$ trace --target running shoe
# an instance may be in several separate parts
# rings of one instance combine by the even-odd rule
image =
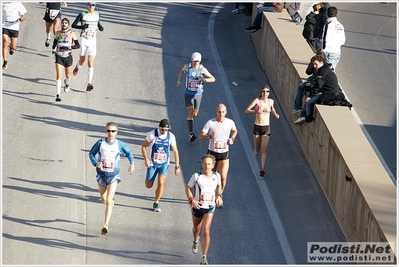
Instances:
[[[14,50],[10,50],[9,53],[11,55],[13,55],[14,54]]]
[[[87,86],[86,91],[90,91],[94,89],[93,85],[90,83],[88,83]]]
[[[240,14],[239,9],[235,9],[230,12],[234,14],[239,14],[239,12]]]
[[[189,138],[189,142],[194,142],[196,138],[195,134],[194,133],[190,133]]]
[[[108,229],[108,225],[105,224],[102,228],[101,230],[101,234],[105,235],[108,234],[109,230]]]
[[[77,76],[78,74],[79,69],[78,68],[76,65],[75,68],[73,70],[73,76]]]
[[[200,265],[209,265],[206,257],[202,257]]]
[[[153,211],[157,212],[161,212],[161,210],[158,203],[154,203],[153,206]]]
[[[64,92],[67,93],[69,92],[69,84],[66,83],[66,79],[64,79]]]
[[[7,64],[8,64],[7,60],[5,60],[2,66],[2,69],[7,69]]]
[[[56,97],[55,101],[59,102],[63,99],[61,99],[59,94],[57,94]]]
[[[195,255],[198,251],[198,242],[193,241],[192,250],[194,254],[195,252]]]
[[[265,173],[264,169],[261,169],[260,172],[260,176],[263,177],[264,177]]]
[[[296,114],[301,112],[301,109],[298,110],[294,109],[291,114]]]
[[[45,45],[47,47],[49,47],[50,43],[50,39],[48,38],[46,38]]]

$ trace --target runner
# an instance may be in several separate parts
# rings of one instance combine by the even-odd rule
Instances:
[[[3,20],[2,29],[3,49],[2,50],[3,58],[3,62],[2,69],[6,69],[8,64],[7,57],[8,59],[8,52],[11,56],[17,48],[19,33],[19,24],[23,22],[26,18],[27,11],[21,2],[2,2],[2,16]]]
[[[200,63],[202,58],[201,54],[198,52],[194,52],[191,57],[191,64],[185,64],[179,73],[177,84],[177,87],[180,88],[182,83],[180,81],[183,75],[186,73],[186,81],[185,98],[185,102],[187,110],[187,120],[189,132],[189,142],[194,142],[196,137],[193,131],[194,121],[194,117],[198,115],[199,110],[201,102],[203,90],[203,84],[208,83],[215,82],[215,79],[211,73]],[[203,76],[205,74],[206,78]]]
[[[206,257],[210,244],[210,230],[215,208],[215,204],[219,206],[223,204],[222,196],[221,179],[219,173],[213,172],[212,169],[216,162],[215,157],[209,154],[205,154],[201,159],[202,172],[194,173],[191,177],[186,188],[186,195],[192,206],[192,216],[193,226],[192,230],[193,236],[193,242],[192,249],[193,253],[198,253],[198,245],[199,235],[202,227],[202,243],[201,241],[202,254],[201,265],[209,265]],[[193,197],[192,190],[195,186],[195,197]]]
[[[170,147],[173,150],[175,163],[175,175],[180,175],[179,155],[177,147],[175,135],[169,131],[170,127],[170,123],[168,119],[162,119],[159,124],[159,128],[151,131],[147,135],[142,145],[142,155],[144,160],[145,166],[147,169],[145,184],[147,188],[152,188],[154,182],[157,175],[158,175],[158,185],[155,194],[155,199],[153,205],[153,211],[160,212],[159,202],[164,192],[164,184],[168,173],[170,161]],[[147,147],[150,147],[151,152],[150,159],[147,155]]]
[[[208,121],[204,126],[200,135],[200,140],[209,140],[208,149],[207,153],[215,156],[216,163],[212,171],[216,171],[218,167],[221,177],[221,188],[223,193],[226,185],[229,168],[229,145],[232,145],[238,133],[236,126],[233,120],[225,117],[227,113],[227,107],[223,104],[219,104],[216,109],[216,117]]]
[[[59,27],[61,18],[61,6],[62,4],[65,8],[67,6],[67,2],[54,2],[56,3],[50,2],[46,2],[46,8],[43,20],[45,20],[46,36],[45,46],[47,47],[50,45],[51,37],[51,31],[53,32],[54,36],[57,34],[57,31]]]
[[[88,55],[88,59],[87,82],[86,91],[90,91],[94,89],[92,82],[94,71],[94,62],[97,51],[96,40],[97,28],[101,31],[105,30],[104,29],[100,22],[100,15],[95,9],[96,4],[93,2],[88,2],[87,11],[80,13],[72,24],[72,28],[81,29],[80,40],[81,44],[79,56],[80,55],[79,60],[73,71],[73,75],[77,76],[80,68],[83,64],[85,60],[85,56]]]
[[[133,154],[123,141],[116,139],[116,136],[118,132],[118,125],[113,122],[108,122],[105,127],[106,129],[107,137],[99,140],[94,144],[89,153],[89,157],[92,163],[96,168],[97,173],[96,178],[98,185],[101,201],[106,205],[104,223],[101,232],[104,235],[108,234],[109,230],[108,226],[114,204],[114,197],[118,183],[121,182],[120,173],[120,155],[127,157],[130,163],[128,171],[131,175],[135,169]],[[97,153],[98,157],[96,158]]]
[[[61,22],[61,30],[57,32],[54,39],[52,48],[55,53],[56,82],[56,91],[57,89],[56,101],[58,102],[62,100],[60,96],[61,92],[62,76],[62,71],[64,68],[66,79],[64,79],[64,92],[67,93],[69,92],[69,83],[71,75],[73,60],[72,53],[72,49],[78,49],[80,46],[75,33],[70,30],[69,25],[69,21],[67,18],[63,18]]]
[[[270,93],[270,89],[267,85],[261,88],[261,95],[254,99],[244,112],[250,114],[256,114],[255,121],[253,130],[254,146],[254,153],[256,157],[259,153],[261,146],[262,148],[261,165],[260,176],[264,177],[265,173],[264,169],[265,167],[267,154],[266,154],[268,146],[270,139],[270,113],[273,113],[277,120],[279,117],[274,107],[274,100],[268,98]],[[255,107],[255,110],[251,109]]]

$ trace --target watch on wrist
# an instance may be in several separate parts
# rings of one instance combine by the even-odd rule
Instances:
[[[175,166],[175,169],[180,169],[180,166]]]

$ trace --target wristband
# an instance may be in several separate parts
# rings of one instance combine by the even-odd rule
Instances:
[[[175,169],[180,169],[180,166],[175,166]]]
[[[190,197],[188,200],[189,204],[190,203],[195,199],[192,197]]]

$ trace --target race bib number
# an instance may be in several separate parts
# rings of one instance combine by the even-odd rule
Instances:
[[[202,83],[198,80],[192,80],[194,81],[189,81],[188,84],[188,89],[192,91],[197,91],[199,88],[201,84]]]
[[[202,192],[200,196],[200,200],[203,205],[213,205],[215,200],[215,192]]]
[[[3,22],[9,23],[13,23],[17,21],[17,19],[13,16],[4,16],[3,20],[5,21]]]
[[[223,140],[215,139],[214,142],[214,149],[227,149],[227,140]]]
[[[112,172],[114,169],[115,163],[113,159],[104,159],[102,160],[103,170],[107,172]]]
[[[93,23],[89,23],[89,27],[82,33],[83,36],[87,38],[92,38],[96,37],[96,34],[97,22]]]
[[[50,19],[54,20],[58,15],[60,11],[61,10],[51,10],[53,9],[49,10],[49,15]]]
[[[157,164],[162,164],[166,162],[167,161],[167,157],[166,153],[154,153],[154,162],[159,163]]]

